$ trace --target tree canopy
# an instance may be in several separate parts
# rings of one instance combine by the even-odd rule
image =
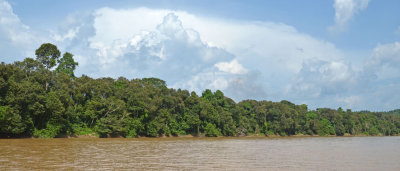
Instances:
[[[165,81],[157,78],[129,79],[123,77],[115,78],[91,78],[85,75],[75,78],[74,71],[78,63],[74,61],[72,54],[67,52],[59,61],[55,71],[49,70],[58,63],[54,61],[60,53],[54,45],[44,44],[36,52],[37,60],[30,58],[10,64],[0,63],[0,137],[55,137],[63,135],[97,135],[101,137],[176,136],[180,135],[229,136],[235,136],[256,134],[269,136],[274,135],[286,136],[303,134],[324,136],[331,135],[341,136],[346,135],[398,135],[400,131],[400,117],[398,110],[386,112],[372,112],[366,111],[354,112],[350,110],[322,108],[314,110],[309,110],[306,104],[297,105],[286,100],[280,102],[248,100],[241,101],[237,103],[220,91],[205,90],[200,96],[187,90],[168,88]]]
[[[68,52],[64,53],[62,58],[58,60],[58,64],[59,63],[56,69],[57,72],[63,72],[72,77],[75,77],[74,72],[74,71],[78,65],[78,63],[74,61],[73,56],[73,54],[72,54]]]
[[[40,62],[48,69],[50,69],[56,65],[56,62],[57,60],[60,56],[60,52],[56,46],[50,43],[44,43],[37,49],[35,53],[36,55],[36,59]]]

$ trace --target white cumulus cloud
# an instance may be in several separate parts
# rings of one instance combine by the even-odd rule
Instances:
[[[400,96],[397,95],[400,88],[400,42],[384,44],[375,47],[369,57],[367,57],[363,66],[358,70],[353,69],[352,64],[342,61],[328,61],[313,59],[304,62],[301,70],[297,75],[290,86],[287,87],[287,97],[308,104],[312,104],[311,107],[329,107],[334,108],[339,106],[359,110],[367,109],[376,111],[383,110],[390,110],[400,105]]]
[[[230,62],[221,62],[214,65],[221,71],[234,74],[243,74],[247,73],[247,71],[237,60],[233,60]]]
[[[208,88],[225,90],[226,95],[238,100],[253,98],[260,99],[280,100],[287,97],[285,90],[301,70],[303,62],[312,59],[328,61],[343,59],[343,53],[330,43],[297,31],[294,27],[285,24],[269,22],[240,21],[201,17],[182,11],[163,10],[146,8],[124,9],[102,8],[85,17],[67,18],[66,23],[62,25],[59,33],[60,43],[67,50],[77,55],[79,64],[78,73],[83,73],[94,77],[109,76],[113,77],[124,76],[129,78],[142,77],[158,77],[167,81],[168,85],[175,88],[185,88],[199,92]]]
[[[353,19],[356,14],[365,9],[366,9],[370,0],[335,0],[333,7],[334,7],[335,11],[335,23],[334,25],[329,27],[328,30],[332,33],[338,33],[346,31],[348,28],[349,22]]]
[[[333,44],[301,32],[292,26],[274,22],[261,22],[202,17],[183,11],[144,8],[126,9],[101,8],[91,12],[71,14],[59,25],[59,29],[49,33],[43,30],[42,34],[51,36],[40,38],[13,13],[11,7],[6,1],[0,0],[0,50],[7,52],[22,52],[14,48],[31,47],[31,53],[41,44],[35,43],[22,44],[31,40],[48,40],[56,45],[63,51],[71,52],[79,63],[76,75],[84,74],[94,77],[103,77],[108,76],[116,78],[122,76],[129,78],[156,77],[166,80],[169,87],[189,89],[201,93],[204,89],[221,90],[228,96],[236,100],[251,99],[280,101],[284,99],[299,103],[309,104],[311,108],[322,107],[364,109],[392,109],[399,105],[400,97],[397,93],[400,89],[399,67],[400,63],[400,43],[396,42],[387,44],[378,45],[366,59],[365,64],[350,64],[348,56]],[[336,1],[337,17],[335,27],[345,26],[357,12],[367,7],[368,1],[354,1]]]
[[[0,50],[2,53],[0,57],[1,61],[11,62],[15,61],[12,59],[24,59],[25,57],[33,55],[34,48],[40,45],[39,42],[43,39],[35,35],[28,26],[22,23],[18,16],[14,13],[12,8],[10,4],[6,1],[0,0]]]

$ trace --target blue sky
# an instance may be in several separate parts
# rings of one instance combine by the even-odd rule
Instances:
[[[10,63],[28,56],[34,57],[34,50],[44,42],[55,43],[63,52],[68,51],[74,54],[80,65],[77,69],[77,75],[85,74],[94,77],[114,77],[123,76],[127,78],[158,77],[167,81],[168,87],[189,89],[200,93],[206,88],[214,90],[219,89],[237,101],[245,99],[269,100],[278,101],[285,99],[299,104],[305,103],[312,107],[351,108],[357,110],[388,110],[400,108],[400,62],[400,0],[341,0],[323,1],[317,0],[295,1],[235,1],[231,0],[211,1],[178,1],[128,1],[88,0],[84,1],[16,0],[0,0],[0,60]]]

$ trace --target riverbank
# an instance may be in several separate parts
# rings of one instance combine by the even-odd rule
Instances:
[[[168,136],[164,135],[155,137],[140,136],[136,137],[131,137],[129,138],[118,135],[109,135],[106,137],[100,137],[99,135],[95,134],[88,134],[86,135],[57,135],[54,139],[60,139],[64,138],[69,139],[77,139],[84,138],[82,139],[97,138],[116,138],[137,139],[163,139],[184,138],[295,138],[316,137],[389,137],[391,136],[383,135],[372,135],[358,134],[356,135],[346,134],[342,136],[332,135],[323,136],[317,135],[313,135],[299,134],[286,136],[276,135],[253,134],[248,135],[232,136],[224,136],[210,137],[203,135],[205,134],[196,135],[192,135],[190,134],[186,135]],[[0,137],[0,139],[46,139],[46,138],[36,137],[31,136],[33,137]],[[398,135],[390,135],[393,136],[400,136]],[[48,139],[52,139],[54,138],[48,138]]]

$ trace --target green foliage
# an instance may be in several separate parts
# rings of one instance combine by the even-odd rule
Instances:
[[[306,120],[308,121],[313,120],[318,118],[318,115],[316,113],[312,112],[307,112],[306,116]]]
[[[61,127],[60,125],[56,125],[49,123],[48,123],[45,129],[40,129],[42,130],[35,129],[33,133],[34,138],[35,137],[42,138],[53,138],[57,136],[60,132],[61,131]]]
[[[202,93],[202,98],[209,100],[207,101],[212,101],[214,98],[214,96],[211,90],[207,89]]]
[[[287,136],[287,133],[283,131],[278,134],[281,136]]]
[[[184,124],[185,123],[179,124],[177,121],[173,120],[168,124],[168,125],[171,135],[177,136],[180,135],[185,135],[186,133],[185,131],[181,129],[181,127],[185,127]]]
[[[138,137],[140,132],[142,132],[144,129],[144,127],[141,121],[138,119],[137,119],[130,118],[125,120],[126,129],[127,131],[125,137],[129,138]]]
[[[270,130],[266,132],[266,135],[271,136],[276,134],[272,131]]]
[[[133,138],[138,136],[137,131],[134,129],[130,130],[129,129],[126,135],[126,138]]]
[[[157,129],[156,123],[154,122],[150,122],[147,126],[147,128],[146,135],[151,137],[155,137],[159,135]]]
[[[320,136],[333,135],[335,134],[335,130],[334,128],[329,121],[325,118],[323,119],[319,122],[319,126],[317,131]]]
[[[70,76],[70,77],[75,78],[74,71],[78,65],[78,63],[74,61],[73,56],[73,54],[67,52],[63,54],[63,57],[57,62],[59,63],[56,69],[57,72],[61,72],[65,73]]]
[[[57,120],[61,119],[62,116],[65,110],[63,105],[59,98],[59,94],[58,96],[57,93],[52,91],[53,92],[49,92],[45,102],[46,113],[48,113],[48,115],[50,118],[51,119],[55,119]]]
[[[72,127],[72,131],[73,133],[71,134],[76,135],[94,135],[96,134],[94,130],[90,128],[85,125],[77,124],[73,124]]]
[[[378,129],[374,126],[370,128],[368,132],[369,135],[380,135],[381,134]]]
[[[9,106],[0,106],[0,133],[10,135],[17,134],[17,135],[22,133],[26,130],[27,126],[24,122],[23,124],[22,118],[17,110],[14,109]]]
[[[109,101],[105,101],[104,107],[105,107],[102,111],[101,115],[104,115],[98,121],[96,127],[97,132],[98,132],[101,137],[114,136],[120,136],[125,135],[126,131],[127,131],[123,119],[128,115],[126,112],[125,108],[125,104],[122,100],[116,99],[110,99]]]
[[[56,65],[56,62],[60,55],[60,52],[56,46],[50,43],[44,43],[37,49],[35,53],[38,61],[42,63],[48,70]]]
[[[216,124],[208,123],[205,128],[204,130],[205,132],[205,136],[210,137],[216,137],[220,135],[221,134],[219,130],[218,130],[215,125]]]
[[[286,100],[280,102],[245,100],[237,103],[224,95],[222,91],[218,90],[214,92],[208,89],[204,91],[200,98],[196,93],[185,90],[168,88],[165,81],[157,78],[129,79],[121,77],[117,79],[109,78],[102,78],[94,79],[84,75],[76,79],[73,72],[77,65],[71,53],[65,53],[61,59],[57,60],[60,55],[58,48],[51,44],[43,44],[36,52],[37,59],[28,58],[13,64],[0,63],[0,137],[38,137],[49,138],[61,135],[97,135],[104,137],[175,136],[189,134],[211,136],[233,136],[257,134],[289,136],[298,134],[319,135],[323,136],[332,135],[342,136],[346,134],[357,135],[400,135],[400,120],[399,109],[387,112],[372,112],[368,111],[356,112],[340,108],[336,110],[325,108],[309,110],[306,104],[298,105]],[[49,70],[57,64],[56,73]]]
[[[143,78],[142,81],[143,83],[148,84],[155,87],[156,88],[166,88],[166,82],[163,80],[156,78]]]

